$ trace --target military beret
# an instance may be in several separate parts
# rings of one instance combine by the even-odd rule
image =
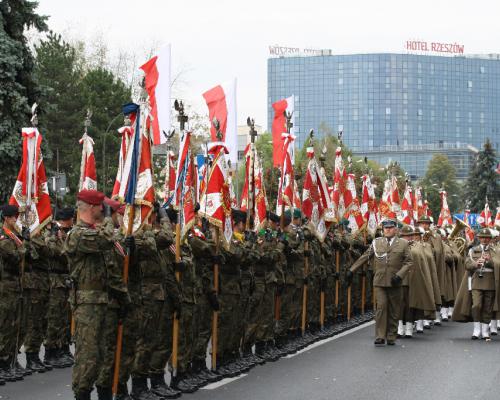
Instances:
[[[478,238],[492,238],[493,235],[492,234],[490,230],[491,229],[486,228],[482,228],[477,235]]]
[[[233,220],[234,223],[237,224],[241,222],[245,223],[246,221],[246,212],[236,209],[232,209],[231,212]]]
[[[301,218],[302,218],[302,213],[300,209],[298,208],[294,208],[293,213],[293,217],[294,219]]]
[[[166,209],[167,214],[172,224],[173,223],[177,223],[177,218],[178,212],[174,208],[170,207]]]
[[[72,207],[63,207],[65,208],[57,209],[57,210],[55,214],[55,219],[58,220],[69,220],[73,219],[74,215],[74,208]]]
[[[280,217],[276,214],[270,211],[268,211],[267,216],[268,219],[273,222],[278,223],[280,222]]]
[[[121,207],[121,203],[119,201],[111,199],[112,198],[105,197],[103,203],[107,205],[111,208],[113,212],[117,212],[120,208]]]
[[[16,205],[12,205],[9,204],[2,206],[0,209],[2,216],[7,217],[17,216],[19,211],[18,212],[18,208]]]
[[[413,227],[409,225],[404,225],[406,226],[403,226],[400,232],[400,236],[410,236],[414,234],[415,232],[415,231]]]
[[[105,195],[101,192],[94,190],[84,189],[79,192],[77,196],[77,199],[85,203],[92,205],[101,205],[105,199]]]

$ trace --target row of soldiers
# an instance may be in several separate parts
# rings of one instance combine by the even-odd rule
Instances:
[[[490,341],[490,334],[497,335],[500,312],[500,254],[497,250],[499,235],[489,228],[482,229],[478,234],[479,245],[469,244],[469,250],[464,238],[460,236],[460,227],[465,228],[465,224],[456,225],[455,229],[445,228],[431,229],[431,219],[423,215],[417,222],[417,227],[405,226],[397,233],[397,220],[388,218],[382,222],[383,235],[375,239],[367,250],[350,268],[347,274],[348,283],[352,280],[353,272],[363,265],[369,260],[373,261],[374,278],[373,283],[376,301],[375,346],[394,345],[398,337],[412,338],[414,326],[418,334],[434,325],[439,326],[443,321],[474,322],[473,340],[480,338]]]
[[[117,399],[152,399],[174,398],[226,377],[235,376],[255,366],[297,351],[314,341],[347,328],[347,315],[357,316],[372,306],[371,284],[365,269],[354,276],[352,288],[341,285],[348,267],[360,256],[366,247],[364,238],[351,236],[345,224],[331,227],[324,241],[320,242],[303,221],[299,209],[280,218],[269,212],[267,227],[256,233],[246,230],[246,213],[232,209],[233,237],[229,246],[219,246],[217,228],[198,218],[176,256],[175,241],[176,210],[156,207],[147,223],[132,236],[123,235],[124,206],[93,190],[83,190],[78,195],[78,221],[72,226],[72,218],[56,218],[57,222],[31,235],[16,233],[15,224],[18,211],[14,206],[4,207],[1,249],[2,271],[11,271],[1,277],[2,299],[8,299],[0,308],[0,318],[16,316],[9,330],[0,325],[0,358],[5,360],[5,372],[12,372],[22,343],[30,362],[25,370],[32,369],[33,363],[43,366],[61,361],[60,356],[68,351],[71,314],[74,327],[75,363],[73,370],[73,389],[76,399],[90,399],[90,392],[96,387],[99,399],[110,399],[117,346],[117,325],[123,326],[122,350],[118,372]],[[42,257],[47,267],[43,273],[53,274],[56,255],[63,269],[61,303],[51,311],[52,300],[42,302],[36,313],[28,314],[25,309],[12,313],[19,298],[27,299],[29,287],[24,285],[27,261],[36,241],[47,249],[32,266],[37,269]],[[49,330],[37,326],[39,338],[45,338],[45,363],[38,359],[41,341],[36,349],[27,346],[27,340],[17,340],[16,328],[48,317],[53,312],[64,318],[64,341],[53,347],[48,344]],[[213,350],[211,344],[214,312],[218,312],[217,346]],[[173,348],[172,336],[174,321],[179,323],[178,349]],[[207,352],[217,352],[212,368],[207,368]],[[129,259],[127,283],[123,279],[124,258]],[[167,365],[173,374],[168,386],[165,376]],[[50,299],[53,288],[49,285],[47,292]],[[126,382],[133,381],[130,394]]]

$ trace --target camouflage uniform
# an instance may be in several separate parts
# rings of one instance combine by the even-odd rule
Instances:
[[[16,343],[20,320],[19,316],[20,310],[19,305],[19,301],[22,295],[21,290],[20,279],[21,261],[25,253],[26,248],[20,239],[16,241],[3,232],[1,232],[0,237],[0,370],[8,370],[14,356],[17,355]]]
[[[325,325],[329,325],[334,322],[335,316],[334,304],[335,298],[335,263],[334,236],[329,233],[325,238],[324,242],[321,245],[321,249],[325,264],[325,271],[326,277],[324,282],[325,302]]]
[[[321,249],[321,243],[315,236],[311,236],[309,244],[311,252],[311,262],[309,263],[308,286],[307,313],[307,320],[309,327],[313,330],[319,328],[320,322],[320,307],[321,303],[320,298],[321,288],[322,282],[326,281],[326,271],[323,257]]]
[[[91,391],[98,377],[99,367],[103,362],[103,358],[106,353],[105,331],[108,305],[111,298],[116,298],[120,303],[125,304],[130,301],[121,275],[112,276],[113,269],[109,268],[110,259],[106,255],[114,247],[113,226],[111,219],[106,219],[100,227],[95,228],[82,221],[78,222],[68,236],[65,243],[65,252],[69,257],[70,275],[74,285],[70,297],[75,323],[75,363],[73,369],[72,388],[78,398],[86,398]]]

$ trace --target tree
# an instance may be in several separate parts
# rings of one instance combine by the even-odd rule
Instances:
[[[425,198],[427,199],[435,221],[437,221],[441,210],[441,202],[440,191],[444,189],[447,193],[448,204],[452,214],[459,211],[463,211],[464,204],[461,200],[461,188],[456,178],[456,172],[455,168],[446,155],[442,154],[436,154],[430,161],[427,168],[426,174],[420,183],[423,190]]]
[[[494,210],[500,199],[500,195],[498,185],[498,175],[495,171],[497,163],[497,155],[488,138],[485,144],[483,150],[478,153],[470,171],[465,187],[466,200],[469,202],[469,206],[472,212],[479,212],[483,209],[487,198],[491,208]]]
[[[26,29],[33,28],[39,31],[46,31],[46,17],[36,14],[37,2],[21,0],[3,0],[0,4],[0,169],[2,173],[0,177],[0,201],[4,203],[10,195],[20,165],[21,155],[21,143],[19,133],[22,127],[30,123],[30,105],[39,99],[39,88],[33,74],[34,65],[33,57],[27,44],[27,40],[24,34]]]

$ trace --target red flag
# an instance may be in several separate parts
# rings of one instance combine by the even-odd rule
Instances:
[[[466,228],[465,231],[465,236],[468,242],[471,243],[474,241],[474,233],[473,229],[469,228]],[[468,224],[468,218],[470,214],[470,210],[469,209],[465,209],[464,212],[464,222]]]
[[[407,182],[405,189],[403,200],[401,204],[401,222],[405,224],[413,226],[414,222],[413,216],[412,191],[411,187]]]
[[[343,164],[342,155],[342,151],[339,146],[336,150],[335,166],[334,175],[334,186],[332,196],[333,209],[336,216],[339,221],[344,217],[346,210],[350,205],[352,201],[351,193],[346,189],[347,181],[347,174]]]
[[[220,130],[222,133],[222,137],[221,141],[225,144],[230,159],[233,165],[238,161],[237,156],[237,129],[236,90],[236,79],[219,85],[218,85],[202,94],[209,110],[209,118],[211,122],[216,118],[220,125]],[[216,128],[211,123],[211,139],[214,143],[219,140],[216,136]]]
[[[128,175],[125,171],[125,163],[127,156],[127,151],[134,133],[134,130],[132,126],[124,126],[118,129],[118,131],[121,135],[121,143],[119,157],[119,164],[116,177],[115,182],[112,193],[112,199],[119,199],[120,195],[119,194],[122,183],[126,181]],[[131,123],[135,122],[135,115],[131,115]],[[120,200],[123,201],[123,196]]]
[[[378,223],[377,214],[377,209],[376,205],[374,189],[371,182],[369,175],[363,175],[362,180],[363,180],[362,195],[362,201],[360,209],[366,224],[368,233],[374,235],[376,231]]]
[[[283,143],[283,163],[281,167],[281,174],[279,184],[276,214],[281,215],[283,207],[285,211],[294,206],[294,172],[293,168],[294,158],[294,144],[295,136],[287,133],[282,133]]]
[[[485,206],[480,215],[478,218],[478,221],[481,227],[491,227],[492,225],[492,214],[490,210],[488,202],[486,200]]]
[[[168,204],[172,202],[174,194],[176,179],[175,154],[170,150],[167,153],[166,165],[163,171],[165,176],[164,189],[164,202]]]
[[[310,146],[307,153],[310,159],[308,165],[304,182],[302,200],[302,210],[305,216],[309,221],[309,225],[320,241],[323,241],[327,233],[328,223],[334,221],[333,208],[328,193],[328,186],[314,155],[314,148]]]
[[[272,125],[273,151],[273,167],[281,167],[283,163],[283,147],[282,134],[287,132],[285,112],[292,115],[292,124],[293,124],[294,108],[294,96],[278,101],[272,104],[274,111],[274,117]],[[293,133],[293,126],[290,133]]]
[[[379,221],[381,221],[389,216],[392,211],[392,201],[391,188],[392,188],[390,179],[386,179],[384,183],[384,187],[381,199],[380,200],[378,208],[379,212]]]
[[[86,189],[92,189],[97,190],[97,181],[95,163],[95,159],[93,147],[94,143],[93,139],[85,133],[79,141],[80,144],[82,144],[82,155],[80,172],[79,191]]]
[[[413,203],[413,218],[416,222],[422,215],[426,214],[424,212],[423,206],[424,208],[423,201],[421,191],[421,187],[416,187],[415,189]]]
[[[494,226],[500,226],[500,207],[497,207],[497,210],[494,223]]]
[[[209,154],[213,155],[213,161],[210,170],[207,169],[208,177],[207,183],[204,187],[200,197],[200,209],[199,214],[207,218],[210,222],[221,230],[225,246],[229,247],[233,232],[232,229],[231,202],[229,190],[227,164],[225,157],[228,152],[224,144],[220,142],[210,144],[212,146],[209,150]]]
[[[399,192],[396,176],[392,176],[391,183],[391,199],[392,211],[398,216],[400,215],[401,211]]]
[[[45,169],[41,149],[42,137],[37,128],[22,128],[23,148],[23,154],[22,163],[9,204],[19,206],[19,216],[17,220],[17,225],[20,230],[24,226],[29,227],[31,233],[37,232],[52,220],[52,213]]]
[[[449,225],[453,225],[453,221],[452,218],[447,201],[447,192],[443,190],[443,191],[440,192],[441,202],[441,209],[437,225],[440,227],[445,227]]]
[[[350,193],[349,197],[351,200],[349,205],[346,209],[345,216],[349,222],[349,226],[352,232],[355,233],[363,229],[365,225],[364,219],[361,213],[359,201],[357,197],[355,182],[355,175],[351,173],[347,175],[347,181],[346,190]]]

